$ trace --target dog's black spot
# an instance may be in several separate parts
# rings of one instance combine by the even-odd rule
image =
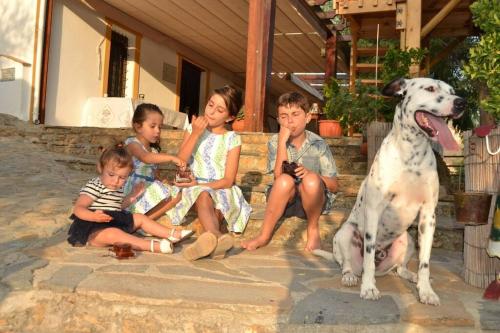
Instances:
[[[350,223],[353,227],[358,228],[358,224],[355,222],[350,222]]]
[[[392,236],[390,237],[394,236],[395,233],[392,231],[390,231],[389,234],[389,236]]]
[[[370,233],[366,232],[365,235],[366,240],[368,240],[368,241],[372,239],[372,235]]]
[[[411,83],[411,87],[415,86],[415,84],[417,83],[413,82]]]
[[[363,199],[363,195],[360,196],[360,200],[362,203]]]
[[[423,85],[421,85],[420,84],[419,89],[423,89]]]
[[[414,172],[416,173],[416,175],[420,177],[421,176],[421,172],[419,171]]]
[[[389,201],[393,201],[395,199],[396,195],[395,193],[391,192],[389,194],[390,198],[389,196]]]
[[[417,107],[421,109],[427,108],[426,107],[426,105],[425,104],[421,104]]]
[[[426,225],[424,224],[426,223],[422,223],[419,227],[419,232],[420,234],[424,234]]]
[[[436,109],[432,109],[431,112],[437,114],[438,112],[438,110]]]
[[[437,100],[436,98],[437,103],[441,103],[443,101],[444,97],[440,95],[441,96],[438,96]]]
[[[365,249],[368,254],[370,254],[375,247],[374,245],[366,245],[366,248]]]
[[[430,224],[433,229],[435,226],[435,222],[431,222],[431,224]]]
[[[419,265],[419,269],[428,269],[429,265],[428,263],[422,263]]]
[[[433,214],[432,217],[433,220],[435,220],[435,214]]]

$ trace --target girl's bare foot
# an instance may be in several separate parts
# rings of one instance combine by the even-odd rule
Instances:
[[[256,250],[256,249],[266,245],[269,243],[269,239],[266,238],[261,236],[259,236],[257,237],[247,241],[243,241],[241,244],[241,247],[246,249],[250,251]]]

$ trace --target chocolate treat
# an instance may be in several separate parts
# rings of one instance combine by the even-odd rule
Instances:
[[[297,163],[293,162],[289,163],[288,161],[283,161],[282,166],[282,172],[288,174],[296,179],[297,179],[297,176],[295,174],[295,169],[298,168],[299,165]]]
[[[132,248],[131,244],[125,243],[115,243],[112,248],[112,250],[115,254],[117,259],[125,259],[130,258],[135,256],[135,254]]]
[[[176,172],[175,181],[177,183],[189,183],[192,181],[191,176],[191,172],[190,168],[186,166],[185,168],[180,168],[178,167]]]

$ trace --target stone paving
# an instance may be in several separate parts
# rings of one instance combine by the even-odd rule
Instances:
[[[226,259],[217,261],[207,259],[189,263],[182,258],[179,246],[173,255],[138,253],[135,259],[116,260],[107,249],[91,248],[73,248],[66,243],[65,236],[69,224],[68,217],[72,203],[79,189],[93,174],[71,169],[61,162],[66,156],[49,152],[19,137],[0,138],[0,299],[0,332],[333,332],[461,332],[500,331],[500,303],[482,300],[482,290],[466,285],[461,278],[462,261],[461,253],[434,249],[431,262],[431,273],[434,289],[441,298],[441,307],[422,305],[416,300],[416,286],[391,274],[377,279],[377,285],[383,296],[379,301],[364,301],[359,298],[359,287],[349,288],[341,286],[339,266],[290,247],[274,244],[251,253],[234,248]],[[417,263],[413,259],[410,266],[414,271]]]

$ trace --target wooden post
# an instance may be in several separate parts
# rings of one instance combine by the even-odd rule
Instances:
[[[357,75],[357,55],[358,57],[357,45],[359,33],[359,25],[352,16],[350,19],[351,27],[351,34],[352,38],[351,43],[350,68],[350,78],[349,85],[350,91],[355,92],[355,83]]]
[[[247,43],[247,56],[246,77],[245,100],[245,131],[263,132],[264,112],[266,92],[269,84],[271,71],[275,13],[276,0],[254,0],[249,2],[248,34]]]
[[[326,44],[326,59],[325,78],[324,80],[325,84],[329,82],[331,78],[336,79],[337,63],[337,56],[336,52],[337,38],[337,31],[333,31],[333,34],[327,39]]]
[[[54,0],[48,0],[46,4],[45,21],[45,26],[43,47],[42,58],[42,64],[40,86],[39,106],[38,123],[45,124],[46,106],[46,101],[48,78],[48,72],[50,49],[51,34],[52,22],[52,17],[54,4]]]
[[[421,24],[422,4],[422,0],[413,0],[407,2],[407,9],[406,34],[406,49],[415,48],[421,48]],[[419,75],[419,65],[412,65],[410,68],[410,76],[415,77]]]

